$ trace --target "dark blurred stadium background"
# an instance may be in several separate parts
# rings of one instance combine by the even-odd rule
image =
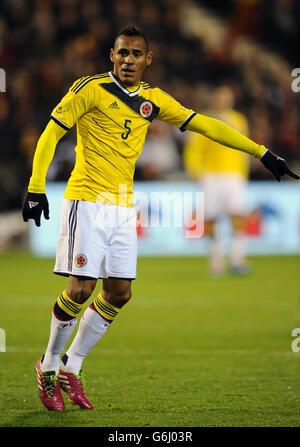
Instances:
[[[186,240],[171,227],[161,233],[143,234],[143,229],[138,227],[140,250],[154,250],[156,258],[142,257],[134,287],[134,299],[109,335],[87,358],[87,395],[91,397],[96,410],[84,415],[69,408],[64,414],[50,415],[40,406],[32,367],[47,342],[49,317],[58,290],[62,290],[64,279],[52,274],[53,260],[34,256],[45,247],[54,256],[57,239],[55,227],[61,204],[60,198],[49,190],[62,188],[73,167],[76,135],[74,128],[60,141],[47,175],[47,193],[50,205],[50,221],[42,221],[41,229],[22,221],[21,206],[31,173],[32,161],[37,141],[48,121],[52,110],[74,81],[84,75],[102,73],[111,69],[109,54],[115,34],[125,25],[136,23],[149,35],[154,57],[153,64],[145,73],[145,80],[153,86],[159,86],[187,106],[201,113],[209,108],[211,94],[219,84],[230,84],[235,94],[236,106],[248,119],[251,138],[286,158],[291,169],[300,174],[300,94],[292,90],[292,70],[299,66],[300,0],[0,0],[0,68],[6,71],[6,92],[0,92],[0,242],[1,296],[0,327],[6,336],[7,352],[0,354],[1,375],[0,388],[0,426],[67,426],[140,427],[299,426],[299,353],[291,352],[291,343],[299,340],[290,334],[299,324],[300,183],[286,178],[279,185],[263,168],[260,162],[252,158],[249,189],[255,186],[255,207],[249,211],[248,234],[254,249],[250,275],[240,280],[227,273],[221,281],[212,281],[206,273],[206,259],[200,259],[201,240]],[[138,183],[153,190],[155,181],[163,181],[167,191],[174,180],[179,191],[186,180],[196,187],[185,170],[183,151],[186,133],[155,121],[150,127],[143,154],[138,162],[135,176]],[[166,261],[160,254],[168,249],[173,257]],[[282,258],[272,253],[297,255]]]
[[[292,69],[299,66],[297,45],[300,32],[300,2],[295,0],[196,0],[192,1],[170,0],[109,0],[0,0],[0,67],[5,70],[7,79],[6,92],[0,94],[0,134],[1,138],[0,165],[0,213],[19,210],[31,171],[32,160],[37,141],[47,122],[51,111],[75,79],[87,74],[101,73],[111,69],[109,54],[114,35],[125,25],[136,22],[149,35],[154,57],[153,65],[146,73],[145,80],[164,89],[187,106],[201,113],[208,105],[210,92],[218,85],[225,82],[233,87],[236,98],[236,108],[246,115],[249,121],[251,138],[285,157],[293,169],[299,172],[300,160],[300,95],[291,90]],[[145,160],[137,165],[136,180],[187,179],[182,158],[183,136],[170,128],[160,130],[165,147],[169,145],[168,157],[155,160],[155,168]],[[74,163],[74,145],[76,137],[74,129],[59,143],[54,160],[48,172],[48,180],[63,181],[68,178]],[[251,179],[270,180],[269,174],[255,160],[251,166]]]

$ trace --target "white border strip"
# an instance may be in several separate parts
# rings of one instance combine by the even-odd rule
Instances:
[[[120,84],[115,78],[111,71],[108,73],[110,77],[116,84],[121,90],[129,96],[131,96],[131,97],[136,95],[140,92],[141,88],[141,84],[136,91],[132,92],[129,91]]]
[[[70,130],[70,127],[65,124],[65,123],[58,119],[55,115],[51,114],[51,117],[54,118],[54,122],[56,119],[58,121],[64,126],[68,129]]]

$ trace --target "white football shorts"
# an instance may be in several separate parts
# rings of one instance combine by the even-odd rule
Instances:
[[[127,207],[87,201],[69,200],[64,198],[62,206],[60,221],[60,231],[58,240],[54,273],[65,276],[73,275],[97,279],[102,278],[113,278],[136,279],[137,249],[136,212],[134,207]]]
[[[201,189],[204,193],[204,216],[205,220],[215,220],[222,214],[233,216],[244,216],[246,211],[246,190],[247,180],[241,175],[237,173],[207,173],[201,178],[200,185]]]

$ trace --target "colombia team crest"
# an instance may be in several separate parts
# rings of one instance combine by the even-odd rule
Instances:
[[[87,258],[86,256],[82,254],[78,254],[75,259],[75,263],[77,267],[84,267],[87,263]]]
[[[151,102],[150,101],[146,101],[142,103],[140,107],[140,114],[145,118],[149,117],[151,114],[153,110],[153,107]]]

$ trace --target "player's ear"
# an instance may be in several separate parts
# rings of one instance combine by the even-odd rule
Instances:
[[[151,50],[147,55],[146,66],[149,66],[152,62],[153,53]]]
[[[112,47],[110,50],[110,58],[111,62],[115,63],[114,62],[114,50]]]

